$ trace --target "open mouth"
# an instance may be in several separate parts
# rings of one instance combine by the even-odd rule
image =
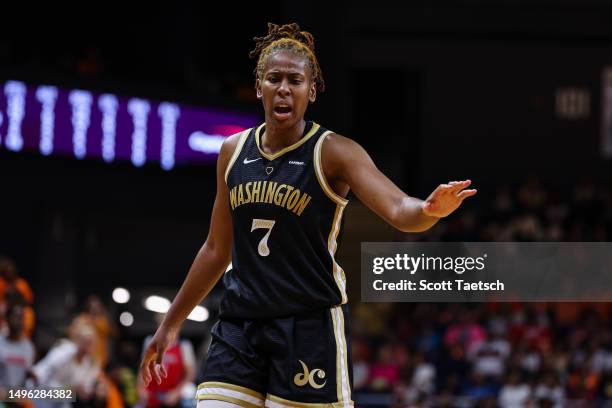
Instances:
[[[274,112],[278,114],[287,114],[291,112],[292,110],[292,108],[288,106],[277,106],[274,108]]]

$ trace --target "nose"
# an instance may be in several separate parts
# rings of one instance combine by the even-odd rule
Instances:
[[[287,96],[291,93],[289,85],[289,82],[287,78],[283,78],[280,83],[278,90],[279,95],[283,97]]]

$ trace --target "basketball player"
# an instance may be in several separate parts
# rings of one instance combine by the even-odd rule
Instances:
[[[325,87],[314,51],[314,38],[294,24],[280,26],[269,24],[267,37],[255,38],[256,47],[250,55],[256,59],[256,92],[265,110],[265,123],[227,138],[222,146],[217,165],[217,190],[209,233],[172,305],[144,354],[141,371],[144,381],[159,381],[165,373],[161,363],[163,354],[189,313],[209,292],[222,275],[225,289],[220,308],[220,319],[212,331],[213,338],[204,367],[204,382],[198,386],[197,396],[199,408],[230,407],[351,407],[351,370],[345,274],[334,258],[349,190],[389,224],[404,232],[418,232],[426,230],[458,208],[464,199],[477,194],[468,181],[455,181],[438,186],[425,201],[407,196],[378,170],[364,149],[355,142],[304,118],[307,107]],[[233,269],[223,274],[231,260]]]

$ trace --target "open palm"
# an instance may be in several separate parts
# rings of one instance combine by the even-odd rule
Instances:
[[[424,202],[423,211],[426,215],[442,218],[447,216],[456,210],[461,204],[463,200],[476,194],[478,190],[474,189],[464,190],[471,184],[471,180],[465,180],[463,181],[452,181],[447,184],[442,184],[437,187]]]

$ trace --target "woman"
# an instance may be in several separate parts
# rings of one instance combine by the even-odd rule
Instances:
[[[95,332],[96,338],[93,355],[94,360],[103,368],[107,365],[110,338],[116,336],[116,329],[112,322],[109,318],[102,302],[99,297],[95,295],[91,295],[87,299],[84,311],[75,317],[70,326],[70,331],[76,330],[79,326],[84,325],[90,326]]]
[[[255,70],[257,95],[264,107],[266,123],[230,137],[223,143],[217,165],[217,191],[209,233],[170,309],[144,354],[141,371],[144,381],[159,380],[166,374],[160,363],[165,350],[174,338],[185,318],[213,287],[232,260],[232,269],[224,275],[225,291],[220,310],[220,320],[213,329],[213,340],[205,364],[204,381],[198,388],[199,407],[319,406],[353,407],[351,396],[351,371],[344,272],[334,259],[347,194],[350,188],[360,200],[391,225],[404,232],[423,232],[459,207],[464,199],[475,194],[477,190],[465,190],[470,180],[440,185],[424,202],[406,195],[377,169],[365,150],[352,140],[329,131],[316,123],[303,120],[307,107],[325,87],[314,51],[314,40],[311,34],[300,30],[297,24],[279,26],[269,23],[267,37],[255,38],[256,46],[250,56],[258,59]]]

